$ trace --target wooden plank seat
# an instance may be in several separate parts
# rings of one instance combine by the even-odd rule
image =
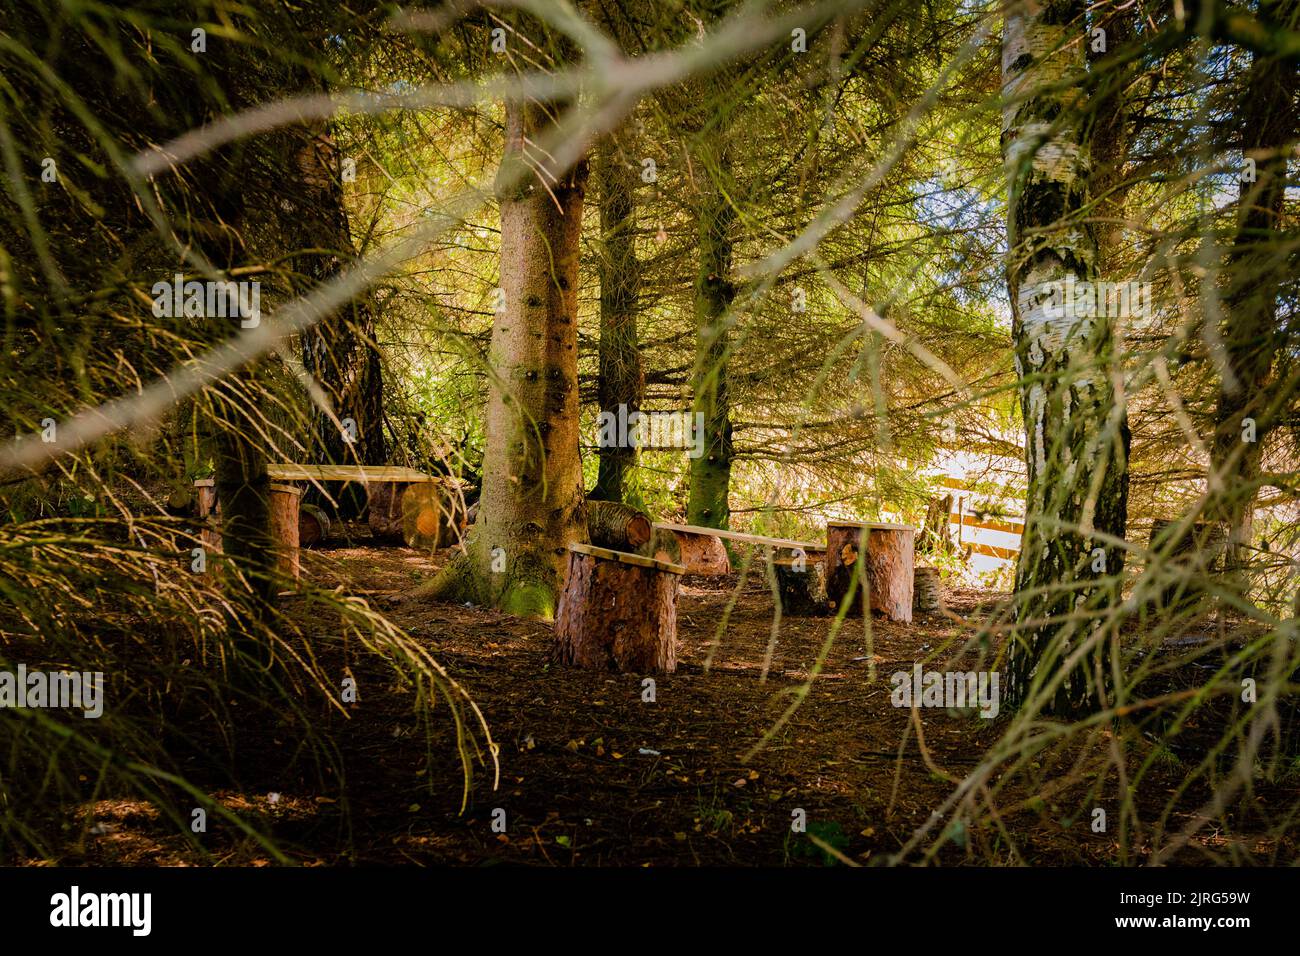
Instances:
[[[655,534],[650,544],[654,558],[676,562],[686,567],[687,573],[703,575],[725,575],[731,571],[729,554],[722,542],[727,540],[769,549],[776,552],[785,551],[795,555],[801,552],[808,561],[817,562],[823,559],[825,547],[817,543],[759,535],[693,525],[660,522],[654,524]]]

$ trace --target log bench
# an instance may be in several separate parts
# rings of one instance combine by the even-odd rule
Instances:
[[[710,575],[725,575],[731,572],[730,558],[722,541],[726,540],[766,548],[776,552],[788,552],[790,557],[802,555],[809,562],[821,561],[825,549],[819,544],[699,526],[661,522],[653,525],[655,533],[651,543],[652,553],[655,558],[683,565],[689,574]]]
[[[552,661],[600,670],[639,673],[675,671],[676,664],[676,607],[679,579],[686,569],[681,566],[640,555],[580,544],[570,544],[564,589],[557,604]]]
[[[434,550],[460,538],[466,524],[466,508],[458,479],[431,475],[403,466],[337,465],[305,465],[280,463],[268,465],[268,475],[274,480],[322,484],[328,482],[365,483],[368,493],[368,524],[375,540],[406,545],[417,549]]]
[[[270,483],[271,532],[277,548],[277,569],[287,577],[297,579],[300,574],[300,544],[317,544],[328,534],[329,521],[319,509],[301,507],[302,483],[359,482],[366,484],[371,496],[370,522],[373,533],[381,540],[395,536],[412,547],[437,547],[457,530],[454,501],[464,501],[444,487],[450,481],[401,466],[307,465],[272,462],[266,470]],[[204,523],[201,533],[203,546],[211,552],[221,552],[221,538],[217,516],[221,513],[213,478],[195,480],[197,513]],[[386,508],[386,502],[397,511],[396,520]]]
[[[879,613],[889,620],[907,623],[912,621],[915,528],[901,524],[860,522],[830,522],[827,527],[827,546],[825,572],[828,606],[835,612],[847,598],[856,578],[857,592],[851,612],[855,614]]]

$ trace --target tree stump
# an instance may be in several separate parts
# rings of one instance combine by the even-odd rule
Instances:
[[[857,578],[857,595],[850,613],[863,614],[868,608],[889,620],[907,623],[912,620],[913,596],[914,527],[898,524],[847,522],[828,523],[827,532],[826,584],[829,608],[837,612]]]
[[[655,559],[683,566],[688,574],[715,576],[727,575],[731,572],[730,557],[720,537],[694,532],[669,529],[661,525],[655,528],[650,548]]]
[[[914,608],[917,612],[928,614],[938,612],[943,606],[943,602],[938,569],[927,567],[916,567],[914,573]]]
[[[624,503],[589,499],[586,504],[587,512],[588,536],[591,544],[620,551],[637,551],[651,539],[653,529],[649,517]]]
[[[296,581],[300,575],[299,528],[299,506],[303,489],[293,484],[271,482],[270,487],[270,515],[271,533],[277,552],[276,568],[278,573]]]
[[[557,662],[595,669],[634,673],[673,672],[676,666],[676,604],[679,579],[684,567],[642,556],[579,544],[571,544],[565,585],[556,609],[555,638],[551,658]]]
[[[783,614],[793,616],[822,616],[829,612],[825,588],[824,565],[807,557],[782,557],[773,559],[777,588],[777,594]]]
[[[314,505],[304,503],[300,505],[299,524],[299,547],[313,547],[324,542],[328,539],[331,527],[330,521],[326,513],[321,509]]]
[[[945,552],[951,549],[950,518],[953,499],[952,493],[941,497],[935,497],[930,500],[922,530],[917,539],[917,550],[925,553]]]
[[[208,556],[220,553],[222,544],[218,518],[221,510],[217,499],[214,479],[208,478],[193,481],[196,493],[195,502],[197,514],[200,523],[200,544]]]

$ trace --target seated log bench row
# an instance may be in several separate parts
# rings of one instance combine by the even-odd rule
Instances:
[[[655,557],[661,560],[676,561],[687,569],[687,573],[699,575],[725,575],[731,572],[730,556],[724,544],[724,540],[760,547],[796,559],[801,556],[812,562],[821,560],[825,550],[824,546],[814,543],[738,532],[701,526],[660,522],[653,525],[655,532],[652,544]]]
[[[690,574],[717,575],[731,573],[730,560],[723,542],[728,540],[772,550],[773,565],[784,612],[802,615],[836,611],[853,588],[856,614],[869,609],[893,621],[908,622],[912,620],[915,529],[905,524],[837,521],[828,523],[826,545],[697,526],[655,523],[654,558],[679,562]]]
[[[300,548],[318,543],[329,535],[329,520],[320,509],[302,505],[303,484],[360,483],[367,486],[369,497],[369,525],[376,540],[399,541],[411,547],[432,549],[450,541],[464,522],[464,502],[450,485],[454,480],[399,466],[309,465],[274,463],[268,465],[271,534],[276,546],[278,573],[293,580],[301,576]],[[213,478],[195,480],[198,517],[205,523],[200,535],[206,550],[213,552],[221,551],[221,533],[215,519],[221,511]]]
[[[826,548],[810,543],[687,525],[657,524],[649,547],[654,557],[580,544],[569,544],[566,578],[557,607],[552,659],[560,663],[620,672],[673,672],[676,666],[676,605],[680,576],[686,573],[721,574],[730,570],[723,538],[789,553],[772,557],[783,613],[810,615],[834,612],[852,593],[855,613],[882,613],[890,620],[908,622],[912,620],[914,527],[884,523],[835,522],[828,525]]]

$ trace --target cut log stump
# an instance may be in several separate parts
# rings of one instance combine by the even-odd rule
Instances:
[[[631,552],[637,551],[651,539],[652,525],[647,515],[621,502],[587,500],[587,514],[588,536],[591,544],[615,550]]]
[[[368,524],[375,539],[380,542],[401,543],[413,548],[431,550],[446,547],[460,540],[467,525],[466,511],[458,486],[440,481],[415,482],[373,482],[369,484]]]
[[[783,614],[791,616],[820,616],[829,613],[825,589],[824,564],[806,557],[797,557],[774,558],[773,564],[776,580],[778,596]]]
[[[299,527],[301,488],[294,484],[271,482],[270,490],[271,534],[276,547],[277,573],[297,581],[300,575]]]
[[[649,547],[651,555],[658,560],[680,565],[690,574],[713,576],[727,575],[731,572],[730,557],[720,537],[700,532],[675,529],[664,525],[656,525]]]
[[[836,522],[827,526],[826,588],[830,610],[836,611],[847,598],[856,578],[856,594],[850,614],[863,614],[867,608],[889,620],[906,623],[912,621],[913,601],[913,573],[915,529],[906,525],[882,523]]]
[[[601,670],[636,673],[673,672],[676,666],[676,605],[679,579],[685,568],[648,557],[579,544],[571,544],[565,586],[557,605],[552,659],[560,663]]]
[[[314,547],[324,543],[329,537],[331,524],[327,514],[319,507],[309,504],[301,504],[299,518],[299,547]]]
[[[914,573],[914,608],[918,613],[930,614],[938,612],[943,606],[943,602],[938,569],[930,567],[916,567]]]

